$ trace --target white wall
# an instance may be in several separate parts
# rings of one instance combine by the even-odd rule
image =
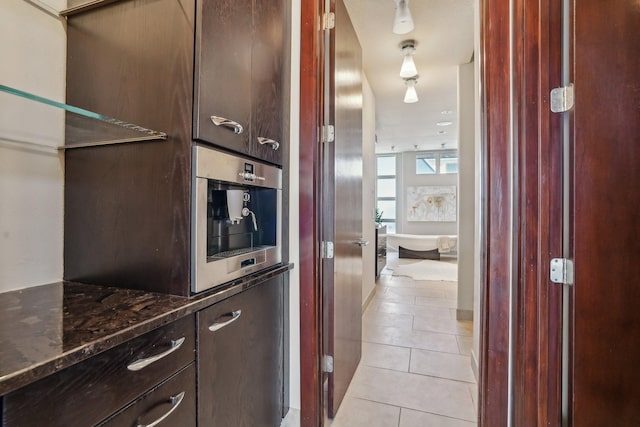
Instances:
[[[416,175],[416,155],[422,153],[418,151],[416,152],[404,152],[399,155],[397,191],[397,233],[410,234],[442,234],[453,235],[457,234],[457,221],[447,222],[423,222],[407,221],[407,204],[406,206],[407,187],[412,186],[457,186],[457,174]]]
[[[458,147],[459,157],[458,192],[458,275],[457,316],[458,320],[472,320],[473,311],[474,277],[475,215],[475,131],[474,74],[475,67],[473,62],[458,66],[458,107],[459,129]]]
[[[301,0],[292,0],[291,53],[291,85],[290,116],[290,178],[289,188],[290,192],[289,207],[289,250],[290,262],[294,263],[294,268],[290,273],[290,305],[289,309],[290,335],[290,400],[289,404],[290,408],[299,410],[301,406],[300,399],[300,305],[299,288],[300,284],[299,275],[299,179],[299,127],[300,73],[300,16]]]
[[[63,193],[64,177],[63,156],[52,148],[63,142],[63,115],[50,107],[42,108],[32,101],[22,101],[10,95],[0,94],[0,214],[0,292],[58,281],[62,278],[63,218]],[[64,101],[65,91],[66,38],[64,22],[23,0],[2,0],[0,8],[0,56],[2,63],[0,70],[0,84],[29,92],[58,101]],[[65,0],[48,0],[52,6],[62,9],[65,4]],[[43,145],[29,145],[14,141],[27,141]]]
[[[369,241],[369,245],[363,248],[362,299],[363,297],[363,307],[373,295],[375,288],[376,251],[375,244],[375,160],[375,129],[376,123],[375,98],[367,79],[363,72],[363,145],[362,149],[363,157],[363,165],[372,165],[372,167],[364,167],[362,181],[362,213],[363,239]]]

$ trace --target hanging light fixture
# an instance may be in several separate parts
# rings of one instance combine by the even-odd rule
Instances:
[[[415,53],[415,46],[416,44],[414,40],[406,40],[401,43],[401,47],[403,58],[403,60],[400,71],[400,77],[407,78],[415,77],[418,73],[413,57]]]
[[[417,83],[417,76],[413,78],[404,79],[407,89],[404,98],[404,103],[416,103],[418,100],[417,90],[416,92],[415,86]]]
[[[393,26],[393,32],[396,34],[406,34],[414,29],[414,25],[408,5],[408,0],[394,0],[396,4],[396,11]]]

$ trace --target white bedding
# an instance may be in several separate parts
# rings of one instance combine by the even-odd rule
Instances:
[[[404,234],[386,234],[387,246],[392,249],[399,250],[399,245],[406,249],[417,251],[425,251],[438,249],[439,253],[447,253],[456,248],[457,242],[457,235],[426,235]]]

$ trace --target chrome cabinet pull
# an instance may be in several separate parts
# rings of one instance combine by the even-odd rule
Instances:
[[[128,365],[127,369],[131,371],[137,371],[144,368],[149,365],[165,357],[179,349],[184,342],[186,338],[183,337],[179,339],[171,341],[171,347],[167,350],[159,354],[150,357],[137,360]]]
[[[257,137],[258,141],[261,145],[269,144],[271,145],[273,150],[278,150],[279,146],[280,146],[279,142],[269,138],[259,137]]]
[[[138,424],[137,427],[155,427],[175,411],[182,402],[185,395],[184,391],[174,396],[171,396],[169,400],[172,406],[169,411],[156,420],[149,424]]]
[[[231,129],[235,134],[239,134],[243,133],[244,127],[240,124],[232,120],[217,116],[211,116],[211,121],[217,126],[222,126]]]
[[[364,240],[359,240],[354,243],[362,247],[367,246],[368,246],[369,242],[370,241]]]
[[[232,312],[219,317],[208,329],[211,331],[216,331],[230,324],[235,321],[241,316],[242,310],[239,309]],[[225,320],[220,320],[218,319],[230,318],[231,319]]]

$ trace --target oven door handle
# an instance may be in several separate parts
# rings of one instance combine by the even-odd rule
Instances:
[[[211,325],[207,328],[211,331],[214,332],[221,329],[237,320],[240,316],[243,310],[239,309],[226,314],[221,316]]]

